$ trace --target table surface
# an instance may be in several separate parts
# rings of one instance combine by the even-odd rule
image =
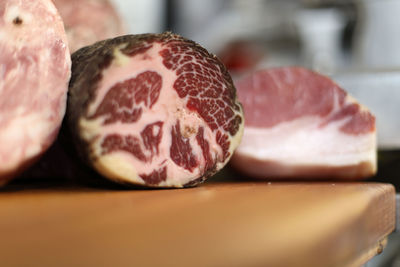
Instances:
[[[31,189],[12,187],[0,190],[0,256],[1,266],[202,266],[359,266],[382,250],[387,236],[395,229],[395,191],[392,185],[376,183],[327,183],[209,182],[195,188],[160,190],[131,190],[65,187],[45,187]]]

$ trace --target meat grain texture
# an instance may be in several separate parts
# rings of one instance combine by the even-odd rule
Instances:
[[[125,26],[122,19],[111,1],[107,0],[53,0],[64,22],[71,53],[83,47],[105,39],[111,38],[126,34]]]
[[[220,169],[227,163],[241,139],[244,124],[241,105],[237,101],[236,92],[229,74],[217,58],[195,43],[175,34],[174,33],[129,35],[103,41],[81,49],[72,55],[73,64],[68,103],[67,120],[68,131],[74,142],[76,150],[84,161],[104,176],[117,182],[155,187],[176,187],[193,186],[203,181]]]
[[[377,151],[376,138],[375,117],[329,78],[300,67],[286,67],[258,71],[240,80],[235,83],[238,90],[238,95],[244,109],[246,124],[242,142],[232,158],[232,164],[235,168],[252,177],[271,179],[275,178],[304,179],[357,179],[371,176],[376,173],[377,163],[376,155]]]
[[[0,4],[0,145],[0,184],[4,183],[17,175],[35,161],[53,142],[57,135],[65,112],[67,91],[71,64],[70,55],[67,45],[67,39],[61,19],[51,0],[24,1],[14,0],[2,0]]]

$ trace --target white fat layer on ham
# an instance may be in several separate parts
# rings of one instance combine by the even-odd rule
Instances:
[[[144,53],[129,58],[117,50],[113,53],[116,58],[110,67],[104,71],[104,77],[99,84],[95,100],[91,103],[88,109],[88,117],[94,114],[109,90],[117,83],[133,78],[146,71],[154,71],[162,77],[162,86],[158,100],[150,109],[143,107],[143,112],[139,121],[129,124],[117,123],[102,125],[102,118],[91,120],[83,118],[80,121],[81,132],[85,133],[84,139],[92,142],[93,153],[98,159],[95,166],[99,172],[111,178],[131,181],[135,183],[146,184],[137,174],[149,174],[153,171],[167,165],[167,180],[156,186],[182,186],[201,175],[206,163],[201,149],[196,140],[196,135],[199,127],[203,126],[205,140],[209,140],[210,150],[213,159],[222,156],[222,148],[216,144],[216,132],[212,132],[201,117],[195,112],[188,111],[185,105],[185,100],[180,98],[173,88],[173,84],[177,78],[175,72],[168,69],[162,64],[162,57],[158,54],[163,48],[160,44],[154,43],[153,47]],[[159,148],[159,155],[155,155],[150,162],[142,162],[131,154],[123,151],[113,152],[103,160],[101,143],[108,134],[131,135],[138,137],[141,141],[140,133],[146,126],[157,121],[163,122],[162,139]],[[179,118],[182,135],[186,126],[195,128],[195,132],[191,134],[189,138],[193,153],[200,164],[192,172],[175,164],[170,157],[171,137],[171,129],[177,122]],[[230,150],[231,154],[240,140],[243,129],[243,125],[232,141]],[[217,168],[224,166],[229,159],[217,164]],[[141,143],[142,151],[146,154],[146,150]],[[113,170],[119,166],[124,166],[119,170]]]
[[[62,22],[51,0],[29,1],[8,0],[0,3],[0,10],[4,10],[3,16],[0,17],[0,129],[0,144],[2,144],[0,151],[0,176],[8,175],[32,158],[42,153],[53,141],[60,126],[66,107],[66,96],[71,64],[69,51],[66,45],[66,38]],[[20,24],[14,22],[18,17]]]
[[[330,122],[323,127],[320,127],[324,120],[318,116],[310,116],[279,124],[270,128],[264,128],[246,127],[241,145],[237,149],[236,154],[252,157],[261,160],[277,162],[287,165],[320,166],[339,166],[355,165],[364,162],[369,162],[374,165],[376,161],[376,132],[359,135],[354,135],[343,133],[340,129],[346,122],[349,118],[345,118],[339,121]]]

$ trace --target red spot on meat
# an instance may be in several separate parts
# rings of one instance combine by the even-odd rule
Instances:
[[[241,40],[236,40],[229,43],[223,48],[221,53],[218,56],[227,68],[228,70],[242,72],[254,68],[257,64],[262,58],[264,53],[262,47],[253,42]]]
[[[198,143],[202,150],[203,156],[205,160],[206,164],[205,165],[205,170],[207,170],[213,166],[214,162],[211,155],[210,150],[209,142],[208,141],[204,139],[204,129],[203,127],[199,127],[198,132],[196,136],[197,143]]]
[[[192,152],[192,148],[190,144],[190,140],[182,136],[180,128],[180,124],[179,119],[173,128],[172,127],[171,133],[172,141],[170,149],[170,156],[173,161],[179,166],[184,168],[192,172],[194,168],[198,166],[198,163],[195,156]]]
[[[145,162],[147,161],[147,157],[146,156],[143,152],[140,145],[140,141],[137,137],[129,135],[127,136],[122,136],[115,134],[111,134],[104,138],[104,139],[101,145],[103,149],[102,155],[103,154],[107,154],[112,152],[121,151],[125,151],[130,153],[136,157],[138,159]]]
[[[151,108],[155,104],[158,99],[162,85],[162,77],[155,72],[147,71],[140,74],[136,77],[116,84],[109,90],[93,116],[89,119],[97,118],[101,116],[105,116],[105,120],[104,124],[114,123],[119,121],[125,123],[132,123],[138,121],[141,116],[143,107]]]
[[[146,126],[145,128],[141,133],[141,135],[145,148],[150,151],[152,155],[160,153],[159,152],[159,145],[161,141],[162,137],[162,130],[163,122],[159,121],[154,123],[153,123]]]
[[[163,167],[163,168],[156,170],[149,174],[140,174],[139,176],[149,185],[156,185],[163,181],[165,181],[167,177],[167,167]]]

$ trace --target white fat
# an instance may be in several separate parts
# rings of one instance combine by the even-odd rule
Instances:
[[[143,180],[139,177],[135,168],[129,162],[124,159],[124,155],[115,153],[113,154],[105,155],[97,159],[94,163],[95,168],[108,177],[112,179],[117,180],[129,181],[135,183],[143,183]],[[110,166],[114,166],[111,169]]]
[[[12,6],[7,6],[4,16],[4,20],[8,23],[12,23],[13,20],[17,17],[18,17],[24,21],[24,23],[29,23],[32,21],[33,17],[30,13],[25,11],[24,9],[17,5],[10,5]],[[47,3],[49,1],[43,1]],[[53,8],[54,10],[54,5]]]
[[[90,140],[98,136],[98,134],[100,130],[103,123],[104,119],[100,118],[96,119],[88,120],[84,118],[81,118],[79,122],[79,126],[82,131],[81,132],[82,138],[86,140]]]
[[[161,44],[154,43],[152,48],[142,54],[136,55],[134,59],[123,54],[118,49],[113,52],[116,58],[108,69],[104,70],[104,76],[113,78],[103,79],[99,84],[96,97],[88,108],[88,117],[94,114],[108,92],[115,84],[133,78],[146,71],[153,71],[162,76],[162,86],[158,101],[149,109],[143,107],[143,113],[139,121],[135,123],[123,123],[119,122],[102,126],[103,118],[89,120],[84,118],[80,120],[80,126],[85,134],[83,138],[92,143],[92,150],[95,155],[101,155],[102,151],[101,145],[104,139],[108,134],[133,135],[141,139],[140,132],[149,124],[159,121],[163,121],[163,137],[159,146],[159,156],[154,156],[151,162],[142,162],[129,153],[122,151],[112,152],[111,155],[119,155],[115,159],[125,161],[124,165],[135,166],[135,174],[147,174],[162,167],[167,166],[167,174],[168,180],[159,184],[159,186],[182,186],[200,176],[205,164],[201,147],[197,144],[196,137],[198,125],[202,125],[204,129],[204,138],[209,141],[211,156],[222,155],[222,149],[216,142],[216,132],[212,132],[201,117],[195,112],[187,111],[185,103],[172,88],[177,77],[174,71],[167,69],[162,62],[159,52],[162,48]],[[195,128],[195,132],[190,137],[190,144],[192,148],[192,152],[200,162],[200,167],[196,167],[192,172],[176,165],[169,156],[171,144],[171,131],[176,122],[176,116],[180,121],[181,133],[186,126]],[[106,160],[96,164],[96,169],[106,176],[117,167],[112,160]],[[232,156],[234,148],[240,141],[244,125],[231,141],[230,152]],[[222,168],[229,159],[219,163],[217,168]],[[143,153],[149,153],[141,143]],[[140,184],[144,182],[135,178]]]
[[[127,65],[130,61],[130,57],[122,53],[121,50],[122,49],[126,47],[126,44],[125,44],[115,48],[114,49],[113,53],[114,57],[113,63],[117,65],[118,66],[122,66]]]
[[[20,15],[21,13],[19,6],[15,5],[12,5],[7,7],[5,12],[4,14],[4,18],[6,22],[10,22],[14,20],[14,18]]]
[[[345,123],[347,119],[338,121],[330,122],[324,127],[319,126],[324,122],[319,116],[314,117],[305,117],[292,121],[282,123],[270,128],[264,128],[246,127],[244,131],[243,141],[237,150],[238,155],[244,155],[258,159],[268,161],[278,162],[287,165],[322,166],[343,166],[357,164],[364,162],[371,162],[373,165],[376,160],[376,133],[363,134],[357,135],[347,134],[340,131],[340,127]]]

